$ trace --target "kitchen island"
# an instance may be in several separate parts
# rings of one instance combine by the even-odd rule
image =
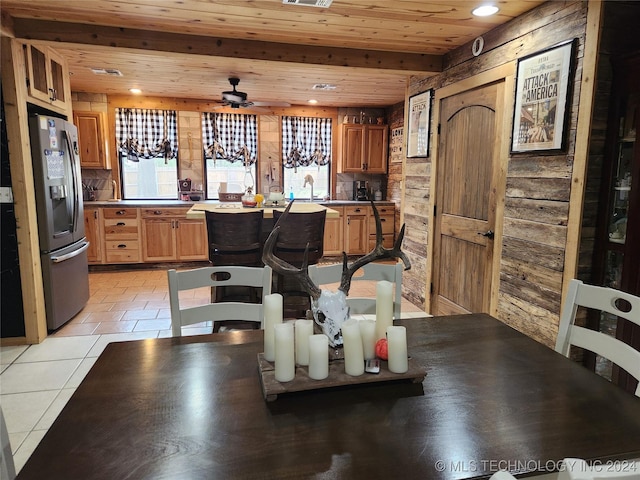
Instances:
[[[256,208],[252,207],[243,207],[241,203],[232,202],[228,203],[196,203],[187,213],[187,219],[205,219],[205,211],[210,211],[218,213],[244,213],[254,211]],[[325,210],[327,218],[339,218],[339,212],[320,204],[314,203],[295,202],[291,209],[291,213],[313,213]],[[274,210],[284,211],[285,205],[281,206],[268,206],[257,208],[262,211],[264,219],[272,219]]]

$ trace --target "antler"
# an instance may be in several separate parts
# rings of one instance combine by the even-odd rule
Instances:
[[[280,224],[288,215],[290,209],[293,204],[292,200],[276,223],[267,240],[264,247],[262,259],[263,263],[269,266],[277,273],[283,275],[291,276],[298,279],[302,287],[310,296],[316,300],[320,297],[321,291],[319,287],[313,283],[308,274],[308,243],[305,250],[302,265],[299,269],[274,255],[273,251],[280,229]]]
[[[406,271],[412,267],[409,259],[404,252],[401,251],[401,245],[404,237],[405,227],[404,223],[392,249],[387,249],[383,247],[383,240],[381,220],[378,212],[373,201],[371,203],[376,223],[376,244],[373,250],[366,255],[357,259],[349,266],[347,254],[343,251],[343,270],[339,290],[343,291],[346,295],[349,291],[352,277],[356,271],[365,265],[379,259],[388,258],[399,258],[403,261]]]

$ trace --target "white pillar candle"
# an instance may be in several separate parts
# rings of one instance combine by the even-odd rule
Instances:
[[[358,321],[354,319],[349,319],[342,324],[342,330],[345,366],[345,372],[352,376],[358,376],[364,373],[364,359],[363,348]]]
[[[308,336],[309,350],[309,377],[316,380],[320,380],[328,377],[329,370],[328,353],[328,337],[322,333]]]
[[[407,347],[406,328],[403,326],[391,326],[387,328],[388,352],[388,368],[393,373],[404,373],[408,371],[408,360]]]
[[[290,323],[282,323],[274,325],[275,353],[275,379],[280,382],[287,382],[293,380],[295,376],[294,343],[294,324]]]
[[[313,333],[313,320],[306,320],[300,319],[295,321],[295,356],[296,364],[305,366],[309,364],[309,338]]]
[[[368,319],[358,321],[363,347],[364,360],[370,360],[375,358],[375,348],[376,338],[375,334],[376,324],[374,320]]]
[[[388,281],[379,281],[376,286],[376,340],[383,339],[389,326],[393,325],[393,284]]]
[[[265,295],[263,308],[264,314],[264,356],[267,361],[274,362],[275,356],[274,325],[283,323],[283,298],[281,294],[276,293],[274,294]]]

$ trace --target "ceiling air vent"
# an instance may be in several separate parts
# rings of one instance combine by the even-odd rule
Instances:
[[[318,84],[314,84],[312,88],[314,90],[318,90],[329,91],[337,89],[336,85],[331,84],[327,84],[319,83]]]
[[[330,6],[333,0],[283,0],[283,4],[299,5],[319,7],[322,8],[326,8]]]
[[[115,69],[93,68],[91,68],[91,70],[94,74],[99,75],[105,75],[122,77],[123,75],[119,70]]]

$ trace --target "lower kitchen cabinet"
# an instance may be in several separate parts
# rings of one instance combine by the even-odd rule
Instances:
[[[204,260],[208,259],[206,226],[204,221],[186,219],[187,208],[141,208],[142,222],[142,262],[169,261]]]
[[[323,246],[323,251],[325,256],[334,256],[341,255],[344,249],[343,231],[344,211],[344,207],[340,207],[332,206],[331,208],[339,213],[339,218],[328,218],[325,220],[325,224]]]
[[[386,248],[392,248],[394,243],[395,219],[395,211],[394,207],[377,207],[381,222],[381,226],[383,238],[383,246]],[[368,224],[369,232],[369,241],[368,250],[371,251],[376,245],[376,226],[375,217],[371,208],[369,208],[370,211]]]
[[[344,245],[346,253],[350,255],[360,255],[368,253],[368,239],[369,235],[368,224],[368,220],[370,207],[364,206],[349,206],[345,207],[345,211],[343,227],[344,231]]]
[[[92,207],[93,208],[85,208],[84,213],[85,235],[89,245],[87,252],[88,262],[90,264],[99,264],[103,262],[103,257],[102,226],[102,218],[101,209]]]

